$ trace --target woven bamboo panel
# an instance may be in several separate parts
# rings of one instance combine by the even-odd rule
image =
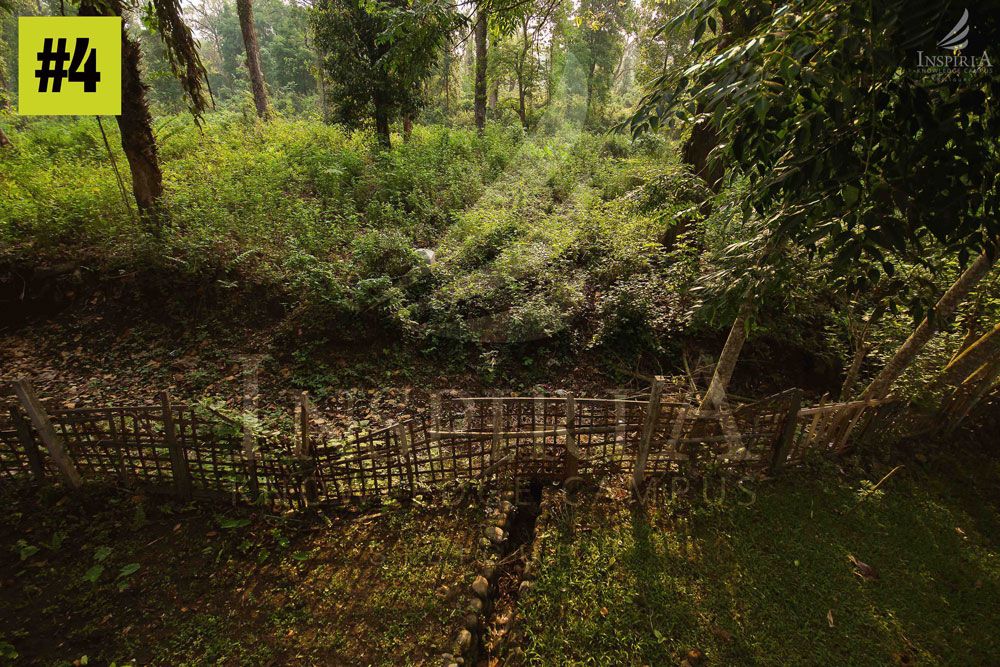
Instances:
[[[648,404],[642,401],[618,400],[577,399],[576,404],[576,414],[574,422],[577,446],[581,453],[580,474],[594,476],[617,475],[631,472],[635,458]]]
[[[150,485],[169,485],[174,481],[169,451],[164,440],[163,415],[158,407],[138,406],[76,409],[51,411],[50,418],[56,431],[63,439],[69,453],[81,475],[86,478],[109,481],[127,486]]]

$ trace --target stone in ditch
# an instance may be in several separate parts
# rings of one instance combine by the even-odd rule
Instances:
[[[469,611],[478,615],[482,613],[484,609],[484,605],[483,600],[477,597],[471,597],[468,607]]]
[[[486,529],[486,535],[493,543],[498,544],[502,543],[506,539],[506,534],[502,527],[492,526]]]
[[[470,631],[476,631],[479,626],[479,618],[477,614],[471,613],[467,613],[464,618],[464,627]]]
[[[456,644],[460,652],[464,653],[466,651],[472,646],[472,634],[466,629],[464,629],[459,632]]]
[[[484,600],[486,599],[489,591],[489,584],[487,579],[481,575],[476,577],[476,578],[472,584],[472,590],[478,597]]]

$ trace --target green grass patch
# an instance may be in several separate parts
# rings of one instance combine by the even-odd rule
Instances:
[[[1000,652],[1000,640],[995,631],[1000,615],[1000,515],[997,511],[998,466],[995,461],[978,459],[958,465],[936,462],[947,474],[908,467],[852,511],[859,496],[878,476],[853,475],[838,480],[830,469],[817,478],[795,474],[756,489],[756,502],[742,507],[733,493],[725,507],[677,513],[670,506],[652,510],[648,515],[630,512],[620,504],[591,500],[563,516],[545,550],[542,569],[534,588],[521,600],[525,657],[530,664],[675,664],[691,649],[701,649],[713,664],[789,664],[886,665],[914,659],[920,664],[989,664]],[[871,582],[855,574],[849,555],[877,569],[878,578]]]

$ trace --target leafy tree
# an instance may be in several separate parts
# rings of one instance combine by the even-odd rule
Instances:
[[[420,86],[439,55],[447,34],[458,24],[459,16],[445,0],[420,0],[414,3],[403,0],[372,1],[364,0],[322,0],[317,6],[313,19],[318,43],[325,55],[324,64],[331,82],[329,94],[339,120],[355,126],[365,117],[373,118],[379,142],[385,147],[390,147],[390,123],[395,119],[415,113],[421,105]]]
[[[863,394],[867,399],[883,394],[993,263],[999,231],[1000,167],[995,139],[1000,123],[995,103],[999,80],[987,66],[933,72],[920,64],[918,52],[941,53],[936,43],[960,15],[947,6],[908,0],[877,3],[854,1],[831,5],[821,0],[798,0],[763,18],[738,39],[717,22],[720,11],[741,5],[730,0],[703,0],[673,22],[694,29],[696,63],[681,74],[659,77],[630,122],[635,133],[661,126],[677,116],[688,122],[708,116],[722,138],[715,153],[733,167],[731,178],[745,178],[751,187],[745,213],[761,217],[771,238],[766,255],[772,259],[790,242],[830,257],[837,273],[857,286],[875,285],[883,272],[892,275],[900,261],[925,262],[925,249],[935,245],[959,254],[963,262],[973,253],[982,252]],[[980,40],[966,54],[981,55],[988,36],[997,34],[998,16],[983,11],[975,18]],[[852,270],[864,256],[873,260],[870,269],[859,275]]]
[[[270,115],[270,109],[264,75],[262,70],[260,50],[254,18],[252,0],[236,0],[236,5],[246,57],[245,61],[251,84],[254,101],[258,116],[262,119],[267,119]]]
[[[624,52],[625,32],[629,17],[627,5],[616,0],[581,0],[575,20],[577,29],[570,48],[583,68],[586,76],[587,124],[593,124],[601,114],[613,84],[616,67]]]
[[[160,205],[163,189],[163,182],[152,125],[146,86],[141,77],[141,50],[138,42],[123,25],[122,38],[122,112],[117,118],[123,149],[131,171],[134,195],[140,212],[152,231],[158,235],[163,221]],[[152,0],[145,8],[144,23],[161,36],[171,68],[189,99],[191,110],[198,117],[209,104],[209,94],[205,88],[206,75],[193,35],[183,18],[180,3],[176,0]],[[134,9],[126,0],[81,0],[79,12],[80,16],[109,16],[124,17]]]

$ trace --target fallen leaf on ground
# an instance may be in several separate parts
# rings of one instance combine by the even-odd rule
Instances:
[[[848,558],[855,567],[854,574],[867,581],[875,581],[879,576],[876,569],[860,560],[853,555],[849,553]]]

